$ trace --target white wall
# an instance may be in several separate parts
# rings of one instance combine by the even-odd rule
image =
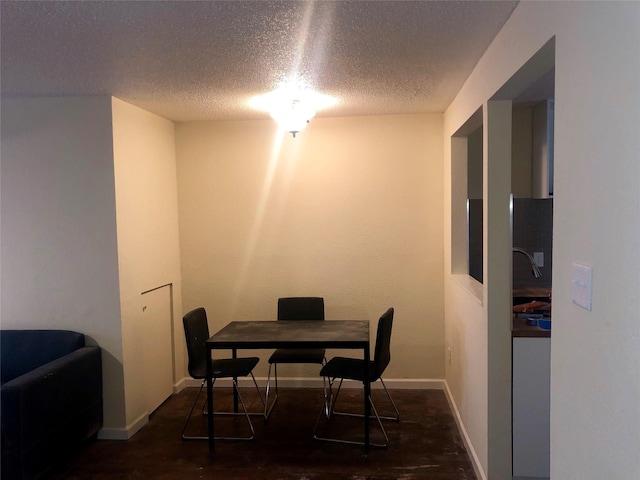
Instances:
[[[113,102],[113,136],[119,272],[126,396],[126,430],[135,432],[137,422],[146,422],[148,415],[166,395],[170,395],[175,384],[183,380],[185,371],[184,335],[181,321],[182,315],[176,169],[174,123],[115,98]],[[149,394],[154,391],[156,397],[155,401]],[[146,294],[142,293],[155,289],[159,290]]]
[[[446,342],[460,346],[460,351],[452,357],[459,362],[447,368],[447,381],[485,475],[491,472],[491,448],[503,448],[490,435],[488,393],[481,385],[488,385],[488,366],[492,355],[484,332],[488,327],[486,314],[450,272],[450,195],[451,189],[450,136],[554,35],[556,76],[553,314],[551,381],[551,477],[561,479],[637,478],[640,472],[640,325],[636,306],[640,283],[638,236],[640,232],[640,165],[638,161],[637,134],[640,130],[640,54],[640,2],[522,2],[485,54],[445,115],[444,137],[445,153],[445,284]],[[593,310],[588,312],[572,303],[571,265],[574,261],[594,267]]]
[[[551,388],[551,473],[553,477],[570,479],[631,478],[640,476],[640,324],[637,303],[640,286],[640,165],[637,140],[640,129],[640,2],[584,5],[577,12],[564,5],[559,13],[568,27],[558,33],[556,64],[556,98],[554,232],[554,330],[552,339]],[[593,266],[593,308],[590,313],[572,304],[571,269],[573,261]]]
[[[161,353],[143,349],[146,333],[139,331],[145,316],[141,308],[152,301],[173,307],[173,311],[161,312],[175,323],[166,327],[169,333],[169,394],[184,379],[186,367],[181,319],[182,312],[177,207],[174,124],[119,100],[106,97],[77,98],[2,99],[1,225],[2,231],[1,328],[64,328],[82,332],[103,350],[104,426],[100,433],[102,438],[129,438],[146,420],[149,412],[145,403],[150,380],[148,365],[155,371]],[[169,284],[160,302],[143,297],[141,292]]]
[[[103,348],[104,427],[122,424],[124,419],[123,359],[118,278],[112,135],[111,130],[111,100],[106,97],[85,98],[2,99],[1,163],[1,320],[2,328],[28,329],[33,328],[69,329],[87,334],[90,342]]]
[[[392,360],[385,378],[438,379],[444,375],[442,267],[442,115],[416,115],[333,118],[316,118],[294,140],[291,135],[277,136],[273,121],[187,123],[176,126],[184,310],[204,306],[208,311],[211,330],[218,329],[231,320],[276,319],[276,298],[283,296],[308,295],[324,296],[327,319],[377,319],[390,305],[396,308],[392,346]],[[282,372],[283,377],[317,377],[317,370],[307,370],[294,366]],[[257,365],[257,375],[266,375],[266,360]]]

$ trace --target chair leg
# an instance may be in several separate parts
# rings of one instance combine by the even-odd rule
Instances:
[[[331,391],[333,380],[329,380],[329,395],[327,392],[327,377],[323,377],[323,384],[324,408],[323,406],[325,416],[327,420],[330,418],[331,411],[330,402],[330,398],[332,398],[332,394]],[[316,423],[317,426],[317,420]]]
[[[372,410],[374,413],[376,419],[385,439],[385,443],[376,445],[377,444],[373,444],[373,446],[375,446],[383,448],[387,448],[389,442],[387,434],[385,429],[382,423],[382,417],[379,416],[376,408],[374,403],[373,402],[371,397],[369,397],[369,401],[371,405]]]
[[[265,402],[264,417],[265,421],[267,420],[276,403],[278,399],[278,382],[277,367],[277,363],[269,364],[267,384],[266,387]],[[275,396],[270,407],[268,402],[270,391],[271,370],[272,366],[274,367],[275,389]]]
[[[325,395],[325,401],[317,418],[314,428],[313,436],[315,440],[345,444],[364,445],[364,442],[348,440],[326,437],[322,437],[317,434],[318,425],[323,414],[326,416],[328,423],[331,413],[340,414],[333,410],[342,382],[342,379],[335,396],[330,401],[331,407],[329,408],[326,394]],[[387,448],[389,443],[388,436],[382,423],[382,419],[378,414],[377,410],[370,396],[368,399],[371,405],[373,414],[372,418],[376,419],[385,440],[385,443],[369,443],[370,447]],[[329,379],[329,396],[332,397],[331,387],[334,379]],[[344,415],[357,417],[358,415],[343,414]],[[328,408],[328,414],[326,413]],[[364,415],[359,415],[361,417]]]
[[[255,435],[255,431],[245,404],[243,399],[240,393],[236,379],[234,377],[233,381],[233,385],[242,406],[244,413],[244,415],[249,425],[251,431],[251,435],[247,437],[214,437],[214,440],[252,440]],[[223,413],[215,414],[213,415],[242,415],[242,413]]]
[[[319,437],[316,434],[320,420],[320,419],[324,413],[324,415],[327,422],[330,418],[331,410],[330,403],[332,400],[332,395],[331,391],[332,387],[332,384],[335,379],[327,379],[327,377],[323,377],[323,392],[324,400],[322,408],[316,420],[314,427],[313,435],[314,439],[323,440]],[[327,393],[327,381],[329,384],[329,393]]]
[[[329,380],[329,391],[330,401],[328,407],[328,411],[327,416],[328,420],[332,415],[336,414],[335,407],[344,379],[340,379],[340,382],[336,391],[334,395],[333,390],[333,384],[335,379]]]
[[[204,386],[206,382],[206,380],[202,382],[197,395],[192,405],[184,425],[182,431],[181,435],[183,440],[199,440],[208,439],[208,437],[194,436],[190,436],[184,435],[196,404],[199,398]]]
[[[248,373],[251,377],[260,400],[264,407],[260,411],[252,412],[248,412],[248,415],[255,416],[263,416],[263,411],[265,407],[265,400],[254,376],[253,372]],[[214,414],[220,416],[224,415],[228,416],[239,415],[244,415],[241,413],[235,412],[230,412],[224,411],[226,412],[219,411]],[[239,397],[240,395],[237,384],[235,379],[232,379],[236,388],[237,393]]]
[[[342,384],[342,379],[335,397],[333,391],[333,384],[336,378],[323,377],[323,394],[324,398],[323,407],[321,414],[317,419],[315,425],[314,430],[314,434],[321,416],[323,412],[326,420],[329,420],[333,411],[333,408]],[[327,387],[327,382],[328,384],[328,390]]]
[[[332,410],[329,406],[327,394],[327,377],[323,377],[323,383],[324,405],[324,411],[326,419],[330,419],[331,410]],[[330,394],[332,389],[333,381],[336,379],[329,379],[329,388]],[[322,364],[323,368],[327,363],[326,355],[323,359]],[[317,421],[316,424],[317,426]]]
[[[249,413],[247,409],[246,405],[240,393],[236,379],[232,379],[234,389],[237,394],[243,409],[244,413],[228,412],[214,412],[214,416],[236,416],[241,415],[245,416],[249,425],[251,432],[251,436],[245,437],[214,437],[214,440],[252,440],[255,435],[255,431],[250,419],[250,415],[263,415],[262,412]],[[195,400],[192,405],[188,416],[182,431],[182,440],[208,440],[208,436],[188,436],[184,433],[191,418],[193,411],[207,380],[204,380],[201,385]],[[265,401],[253,374],[252,371],[250,374],[261,401],[264,405]],[[203,410],[204,415],[208,413]],[[215,378],[213,382],[215,385]]]
[[[274,364],[269,364],[268,374],[265,397],[265,405],[264,418],[266,422],[271,413],[278,399],[278,382],[277,363],[272,363]],[[274,369],[275,389],[275,395],[271,404],[269,406],[270,385],[271,377],[271,373],[272,365]],[[321,362],[322,367],[327,363],[326,355]]]
[[[398,409],[389,392],[381,376],[379,379],[381,383],[389,401],[395,411],[395,416],[380,416],[379,418],[383,420],[389,420],[399,422],[400,418],[400,414]],[[359,414],[346,412],[340,412],[333,409],[330,413],[337,415],[350,416],[363,418],[363,414]],[[334,401],[333,407],[335,407],[335,403]],[[343,385],[341,381],[340,386]],[[337,393],[336,398],[337,400]]]
[[[266,410],[266,399],[264,398],[255,378],[253,372],[249,372],[252,379],[257,392],[263,406]],[[263,413],[261,412],[249,412],[249,415],[261,415],[262,417]]]
[[[379,379],[381,383],[382,384],[387,396],[396,413],[395,417],[383,416],[379,417],[382,419],[391,420],[398,422],[399,422],[400,418],[400,413],[387,388],[386,385],[383,380],[381,376]]]

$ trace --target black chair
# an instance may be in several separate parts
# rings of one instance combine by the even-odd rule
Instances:
[[[205,308],[197,308],[187,313],[183,318],[188,357],[188,370],[191,377],[195,379],[202,379],[201,385],[182,430],[182,440],[207,440],[208,436],[187,436],[185,433],[198,399],[206,382],[207,366],[207,361],[211,361],[212,369],[212,379],[213,383],[220,378],[231,378],[236,392],[245,414],[233,412],[215,412],[214,415],[245,415],[252,434],[247,437],[214,437],[215,439],[228,440],[249,440],[253,439],[255,432],[245,404],[238,387],[237,378],[251,376],[261,401],[265,403],[252,371],[259,361],[258,357],[215,359],[207,358],[207,351],[205,347],[205,342],[209,337],[208,323]]]
[[[278,385],[277,364],[326,364],[325,349],[276,349],[269,359],[269,369],[266,389],[265,408],[264,416],[266,421],[269,416],[278,398]],[[324,320],[324,301],[322,297],[287,297],[278,299],[278,310],[277,317],[279,321],[310,320]],[[270,407],[268,400],[270,392],[270,387],[271,369],[274,365],[275,389],[275,397]]]
[[[324,377],[325,382],[324,397],[324,406],[318,417],[314,430],[314,439],[352,444],[364,444],[362,442],[317,436],[318,424],[324,412],[328,422],[333,415],[345,415],[363,418],[363,414],[340,412],[336,411],[335,407],[344,378],[364,382],[364,360],[355,358],[335,357],[328,362],[321,370],[320,375]],[[385,444],[377,444],[371,443],[371,446],[386,448],[388,444],[388,437],[382,423],[382,419],[399,421],[400,414],[381,376],[390,362],[390,343],[394,312],[394,308],[389,308],[379,319],[373,360],[369,361],[367,377],[371,384],[379,379],[395,412],[395,416],[380,416],[370,395],[368,399],[371,405],[373,415],[376,419],[385,438]],[[337,391],[333,395],[333,383],[338,377],[340,381]],[[329,387],[329,393],[326,388],[327,378]]]

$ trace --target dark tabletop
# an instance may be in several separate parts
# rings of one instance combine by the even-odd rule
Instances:
[[[332,320],[318,321],[288,320],[286,321],[233,321],[209,338],[206,342],[207,346],[211,349],[236,348],[240,349],[277,348],[364,348],[369,345],[369,321],[351,320]]]

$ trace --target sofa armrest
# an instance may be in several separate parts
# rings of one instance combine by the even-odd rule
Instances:
[[[54,432],[82,417],[89,406],[95,407],[97,401],[100,406],[100,416],[94,423],[102,425],[102,376],[101,349],[96,346],[87,346],[39,367],[2,385],[1,395],[2,451],[16,449],[22,451],[43,437],[43,433]],[[96,431],[87,432],[87,437],[94,434]]]

